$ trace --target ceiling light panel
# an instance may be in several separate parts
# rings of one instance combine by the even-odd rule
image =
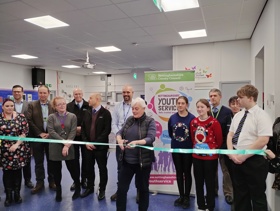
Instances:
[[[161,0],[161,6],[164,11],[167,12],[179,10],[190,9],[199,7],[199,5],[198,0]]]
[[[37,59],[38,57],[25,54],[20,54],[22,55],[12,55],[11,57],[22,59]]]
[[[80,68],[80,66],[72,65],[64,65],[61,67],[72,69],[76,68]]]
[[[103,52],[111,52],[120,51],[122,50],[114,46],[106,46],[104,47],[96,47],[95,49],[99,50]]]
[[[106,72],[100,71],[95,71],[97,72],[93,72],[91,73],[98,74],[106,74]]]
[[[36,18],[23,19],[28,22],[36,25],[46,29],[62,27],[69,26],[69,24],[63,22],[51,16],[47,15],[48,16],[34,17]]]
[[[179,36],[180,35],[182,39],[187,39],[191,38],[206,37],[207,35],[206,30],[204,29],[199,30],[187,31],[179,32]]]

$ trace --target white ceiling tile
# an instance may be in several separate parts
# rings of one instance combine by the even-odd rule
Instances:
[[[240,11],[240,10],[242,7],[242,3],[239,1],[231,1],[231,3],[214,5],[212,6],[207,6],[202,8],[202,11],[205,19],[210,19],[228,17],[239,17],[239,13],[236,11]]]
[[[64,0],[66,1],[72,5],[76,8],[81,9],[93,7],[98,7],[112,4],[113,3],[109,0],[81,0],[83,1],[77,0]]]
[[[0,8],[0,12],[6,14],[17,17],[21,19],[29,18],[38,16],[45,13],[42,12],[29,5],[19,1],[15,1],[17,2],[13,2],[5,4],[1,4]]]
[[[161,13],[157,14],[147,15],[134,17],[132,18],[139,26],[144,27],[148,26],[163,25],[167,23],[167,21],[168,21],[163,13]]]
[[[134,28],[136,29],[121,30],[116,33],[118,34],[125,37],[136,37],[148,35],[147,32],[146,33],[143,29],[139,28]]]
[[[202,0],[198,0],[200,7],[204,7],[205,6],[223,4],[228,3],[232,3],[233,0]],[[242,2],[244,0],[234,0],[234,1],[238,2]],[[252,0],[254,1],[256,0]]]
[[[153,1],[149,0],[142,0],[140,1],[136,1],[125,3],[117,4],[118,7],[126,14],[131,17],[147,15],[152,14],[160,13],[160,12],[156,6],[154,5]]]
[[[113,5],[109,5],[107,6],[99,7],[86,9],[82,10],[82,11],[86,13],[96,20],[98,21],[113,20],[118,19],[127,18],[127,15],[122,12],[117,6]]]
[[[238,25],[237,28],[237,33],[251,32],[252,33],[255,27],[255,25],[251,24],[241,24],[243,25]]]
[[[31,6],[40,10],[45,13],[49,13],[49,15],[53,14],[53,13],[65,11],[73,10],[76,8],[64,0],[46,0],[22,0],[22,1]]]
[[[171,24],[167,25],[162,25],[156,26],[146,27],[142,28],[148,33],[151,35],[160,34],[174,33],[176,32]]]
[[[204,21],[189,21],[187,22],[183,22],[174,24],[174,26],[177,31],[177,32],[186,31],[192,30],[205,29],[205,25]]]
[[[237,33],[236,35],[236,39],[247,39],[251,38],[252,33],[250,32],[240,32],[242,33]]]
[[[199,20],[203,20],[202,11],[201,13],[201,8],[196,8],[192,9],[182,10],[177,11],[169,12],[164,13],[168,20],[172,23],[181,22],[192,21]]]

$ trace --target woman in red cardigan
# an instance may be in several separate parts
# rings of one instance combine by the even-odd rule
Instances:
[[[194,173],[196,188],[197,202],[199,210],[206,210],[213,211],[215,207],[215,179],[216,171],[218,163],[218,154],[197,154],[193,153],[193,161]],[[221,145],[223,140],[221,127],[218,121],[210,115],[210,106],[209,102],[205,99],[199,99],[196,104],[197,112],[199,116],[191,121],[190,127],[191,135],[194,149],[219,149]],[[204,197],[204,183],[206,186],[206,197]]]

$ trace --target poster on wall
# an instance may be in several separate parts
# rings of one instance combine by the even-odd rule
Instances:
[[[155,119],[157,130],[156,139],[154,143],[154,147],[163,148],[171,148],[171,140],[168,134],[168,123],[169,117],[177,111],[176,106],[176,99],[180,96],[185,96],[188,98],[190,106],[193,104],[195,71],[154,71],[152,72],[145,72],[145,99],[147,102],[147,109],[146,111],[147,115],[151,116]],[[172,155],[170,152],[160,151],[155,151],[156,160],[153,164],[149,182],[150,182],[150,191],[173,194],[178,194],[178,192],[175,167],[172,160]],[[192,194],[194,188],[192,186]]]

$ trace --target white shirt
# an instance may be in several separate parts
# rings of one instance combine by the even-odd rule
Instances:
[[[249,112],[245,121],[242,129],[238,139],[237,145],[233,145],[234,148],[239,149],[247,149],[256,141],[258,137],[263,136],[272,136],[272,125],[273,125],[271,120],[267,113],[257,105],[248,110]],[[245,113],[245,109],[243,109],[243,110],[237,113],[232,120],[232,122],[229,131],[235,133],[241,120]]]

